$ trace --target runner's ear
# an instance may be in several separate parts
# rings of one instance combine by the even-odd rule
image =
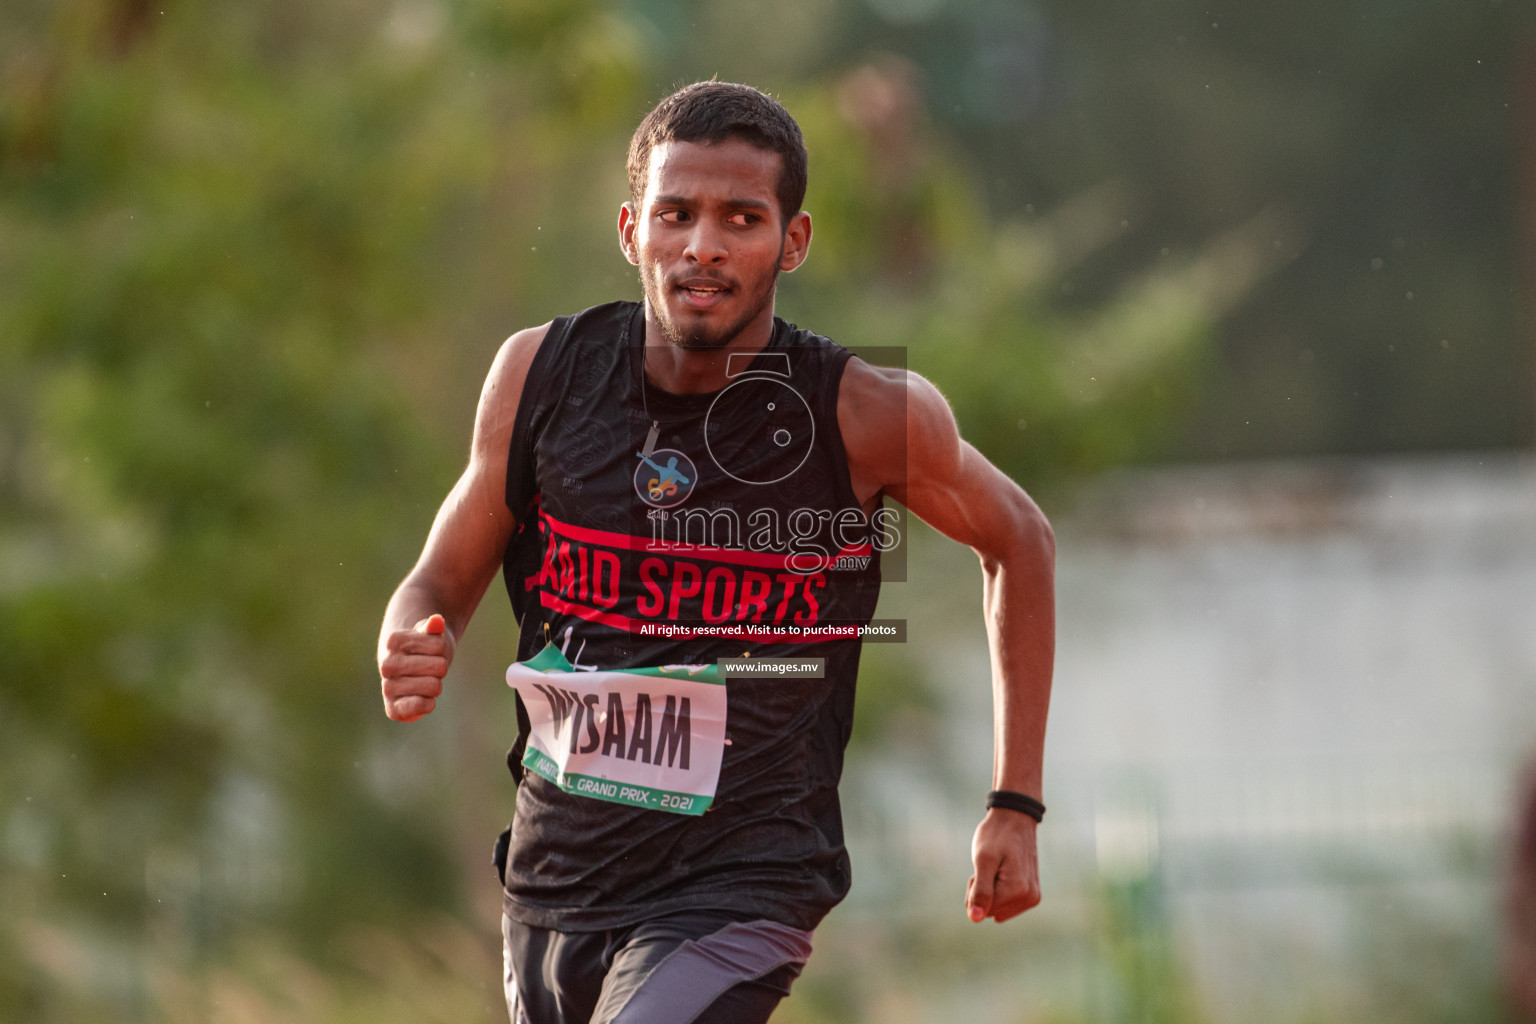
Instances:
[[[792,272],[803,263],[807,255],[812,232],[812,228],[810,215],[802,210],[790,218],[786,226],[783,248],[779,265],[782,272]]]
[[[627,202],[621,205],[618,218],[618,232],[622,251],[627,261],[634,265],[639,265],[638,251],[635,238],[635,234],[638,223],[638,214],[635,209],[633,203]]]

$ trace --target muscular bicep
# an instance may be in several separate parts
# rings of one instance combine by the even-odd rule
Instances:
[[[932,467],[934,471],[914,473],[903,495],[897,496],[912,513],[946,536],[974,548],[984,558],[1004,556],[1020,532],[1046,529],[1044,517],[1031,498],[969,443],[959,440],[949,461]]]
[[[850,360],[839,395],[838,415],[855,492],[868,509],[881,494],[889,495],[942,534],[975,548],[983,558],[1003,557],[1022,539],[1035,539],[1049,532],[1042,513],[1024,491],[961,437],[951,407],[932,383],[910,371],[873,367],[858,360]]]
[[[916,374],[907,373],[904,382],[901,460],[887,459],[887,473],[891,480],[884,490],[929,525],[950,538],[972,547],[985,557],[1003,555],[1019,532],[1045,520],[1026,492],[960,436],[957,422],[946,400],[932,384]]]

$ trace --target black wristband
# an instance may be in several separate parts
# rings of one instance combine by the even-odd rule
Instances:
[[[1000,808],[1020,812],[1034,819],[1037,823],[1042,820],[1046,809],[1044,804],[1037,799],[1021,793],[1010,791],[989,791],[986,800],[987,809]]]

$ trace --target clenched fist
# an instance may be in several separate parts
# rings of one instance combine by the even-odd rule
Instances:
[[[402,722],[414,721],[430,713],[442,691],[442,683],[453,658],[454,642],[442,615],[434,614],[417,623],[413,629],[396,631],[387,635],[380,649],[379,666],[385,710],[390,719]]]
[[[1040,904],[1041,894],[1036,846],[1036,820],[1016,811],[991,808],[974,834],[972,847],[974,872],[967,886],[966,905],[969,918],[977,923],[989,916],[1001,923]]]

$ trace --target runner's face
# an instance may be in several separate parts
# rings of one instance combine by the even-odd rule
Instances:
[[[750,327],[766,328],[772,317],[775,285],[779,270],[793,270],[803,261],[810,232],[809,216],[798,212],[785,229],[776,197],[782,159],[778,154],[736,139],[717,143],[666,142],[651,152],[646,189],[638,212],[628,203],[620,213],[620,238],[627,258],[638,267],[650,317],[671,344],[687,349],[715,349],[725,347]]]

